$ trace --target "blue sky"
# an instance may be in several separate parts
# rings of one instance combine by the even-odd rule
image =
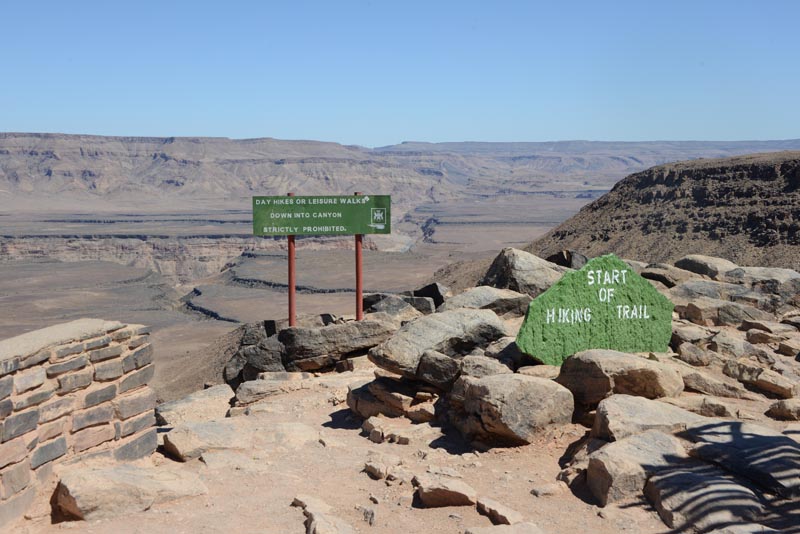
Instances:
[[[759,0],[628,2],[403,1],[157,2],[34,1],[3,2],[0,18],[0,131],[34,131],[116,135],[264,137],[325,140],[376,147],[405,140],[440,141],[650,140],[679,139],[719,140],[800,138],[800,2]]]

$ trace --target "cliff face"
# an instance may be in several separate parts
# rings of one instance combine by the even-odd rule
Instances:
[[[527,249],[544,257],[568,248],[593,256],[611,252],[650,261],[670,261],[694,253],[721,256],[743,265],[778,266],[796,268],[800,261],[800,152],[780,152],[723,159],[691,161],[659,166],[627,177],[601,198],[583,208],[578,214],[530,245]]]
[[[0,262],[47,260],[56,260],[66,262],[93,261],[108,261],[152,270],[174,283],[186,283],[221,272],[227,264],[245,252],[278,251],[286,249],[286,239],[274,240],[249,237],[219,236],[163,237],[142,236],[110,237],[67,237],[49,236],[45,237],[18,237],[0,238]],[[316,239],[307,238],[297,240],[300,249],[335,248],[352,247],[352,240],[340,238]],[[365,248],[376,249],[372,240],[367,240]]]

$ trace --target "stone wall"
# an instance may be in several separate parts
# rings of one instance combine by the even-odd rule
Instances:
[[[22,516],[40,494],[52,488],[54,464],[88,456],[106,456],[118,460],[133,460],[151,455],[157,447],[154,411],[156,396],[147,385],[154,375],[148,327],[94,319],[80,319],[0,341],[0,527]]]

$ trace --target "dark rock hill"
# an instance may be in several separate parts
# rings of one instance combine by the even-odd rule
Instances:
[[[800,262],[800,151],[788,151],[768,154],[756,154],[723,159],[699,160],[662,165],[629,176],[621,181],[608,193],[585,207],[576,215],[526,248],[543,258],[564,249],[574,249],[591,256],[614,252],[621,256],[656,262],[675,260],[685,255],[697,253],[723,257],[743,265],[760,265],[796,268]]]

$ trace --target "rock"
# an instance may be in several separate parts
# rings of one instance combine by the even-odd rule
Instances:
[[[538,485],[531,489],[530,493],[536,497],[552,496],[557,495],[564,493],[567,487],[563,482],[556,482],[543,484]]]
[[[687,255],[675,262],[676,267],[702,275],[717,280],[725,273],[739,267],[734,263],[722,258],[700,255]]]
[[[585,255],[573,250],[563,250],[546,258],[546,261],[553,263],[560,266],[577,270],[583,267],[589,260]]]
[[[494,525],[510,525],[523,522],[524,518],[520,513],[492,499],[482,497],[477,500],[477,509],[479,513],[488,517]]]
[[[800,443],[780,433],[758,425],[733,421],[711,421],[692,425],[681,434],[697,444],[691,454],[705,461],[715,463],[727,471],[751,480],[770,492],[785,498],[795,498],[800,496]]]
[[[735,358],[749,357],[753,357],[765,364],[773,364],[775,360],[773,356],[763,349],[759,348],[744,340],[727,332],[720,332],[714,336],[709,344],[709,349],[720,354],[731,356]]]
[[[461,361],[461,375],[477,378],[499,374],[510,374],[514,372],[506,365],[495,359],[484,356],[477,356],[467,355]]]
[[[421,355],[416,373],[418,379],[433,385],[443,390],[449,390],[461,372],[462,361],[434,350],[427,350]]]
[[[648,477],[679,465],[687,459],[687,455],[679,440],[674,437],[657,430],[651,430],[633,435],[612,443],[591,454],[587,470],[587,483],[591,492],[603,506],[623,499],[641,494]]]
[[[774,334],[758,329],[751,329],[746,331],[746,341],[753,344],[778,344],[785,340],[784,336]]]
[[[407,297],[382,293],[366,294],[363,299],[363,308],[366,313],[376,313],[383,312],[396,318],[400,318],[404,321],[409,321],[420,316],[424,313],[406,300],[414,297]],[[429,303],[432,308],[432,301],[429,299],[419,299],[420,301]],[[433,309],[426,312],[431,313]]]
[[[791,339],[780,342],[777,351],[780,354],[791,357],[796,358],[800,353],[800,339]]]
[[[559,374],[561,370],[560,366],[548,365],[543,364],[541,365],[534,365],[522,367],[517,370],[517,373],[525,375],[554,380]]]
[[[704,420],[700,416],[676,406],[640,397],[620,394],[615,394],[601,401],[598,405],[591,436],[609,441],[619,440],[629,436],[651,430],[657,430],[667,433],[673,433],[685,429],[688,425]]]
[[[155,410],[157,424],[164,426],[176,426],[182,423],[207,421],[224,418],[230,406],[230,402],[234,395],[234,391],[226,384],[211,387],[191,394],[181,399],[158,405]]]
[[[381,443],[385,442],[394,443],[402,445],[419,444],[423,444],[427,445],[436,439],[440,438],[442,434],[440,430],[427,424],[412,424],[408,421],[403,419],[389,419],[378,416],[373,416],[366,420],[362,425],[362,429],[369,439],[375,443]]]
[[[544,292],[561,278],[561,276],[567,269],[549,262],[529,253],[512,248],[504,248],[495,259],[480,283],[481,284],[503,289],[509,289],[535,297]]]
[[[778,401],[772,404],[767,411],[766,415],[774,419],[792,421],[800,421],[800,399],[795,398],[791,399]]]
[[[428,298],[432,299],[435,308],[437,308],[443,304],[446,298],[450,297],[450,290],[448,287],[436,282],[434,282],[419,289],[409,292],[405,292],[410,296]]]
[[[766,312],[745,304],[704,297],[700,297],[690,302],[685,306],[676,307],[680,317],[700,325],[709,326],[739,326],[744,320],[769,320],[773,317]]]
[[[793,326],[779,322],[773,321],[742,321],[741,329],[746,331],[751,330],[758,330],[777,335],[790,335],[795,334],[799,331]]]
[[[736,398],[747,398],[751,396],[745,388],[738,382],[725,377],[718,377],[691,367],[681,365],[676,367],[683,379],[685,390],[696,392],[719,397]]]
[[[678,359],[688,364],[695,366],[707,366],[711,363],[712,359],[708,352],[689,342],[682,342],[677,348]]]
[[[235,396],[237,405],[239,406],[251,404],[272,396],[309,387],[304,381],[300,380],[264,379],[258,379],[244,382],[237,388]]]
[[[644,490],[645,495],[655,508],[666,525],[677,531],[686,531],[705,532],[718,526],[722,527],[733,524],[755,520],[763,513],[763,508],[757,496],[748,488],[740,484],[715,467],[704,464],[699,464],[653,475],[648,481]]]
[[[534,436],[550,424],[565,424],[570,423],[574,406],[571,392],[550,380],[516,374],[500,374],[477,379],[467,378],[463,404],[466,417],[455,425],[466,435],[514,443],[530,443]]]
[[[694,344],[708,340],[717,332],[704,327],[690,323],[686,323],[677,321],[673,321],[673,332],[671,345],[676,348],[685,342],[690,344]]]
[[[752,523],[739,523],[717,528],[707,533],[708,534],[772,534],[770,533],[778,534],[781,532],[760,524]]]
[[[461,308],[482,309],[489,309],[500,315],[507,315],[521,316],[526,313],[528,306],[532,299],[529,295],[506,289],[500,289],[489,286],[478,286],[467,290],[448,299],[437,311],[447,311]]]
[[[660,282],[669,289],[681,283],[697,278],[697,274],[677,267],[666,264],[650,264],[639,273],[643,278]]]
[[[71,466],[63,471],[53,499],[55,507],[67,517],[91,521],[114,518],[120,515],[144,511],[149,509],[154,505],[181,498],[206,494],[208,491],[197,475],[186,470],[161,467],[147,467],[125,463],[110,465],[91,465],[79,463]]]
[[[705,395],[698,395],[696,396],[683,396],[676,398],[668,398],[660,399],[660,401],[705,417],[732,418],[736,418],[736,410],[735,410],[717,398]]]
[[[351,411],[363,418],[368,419],[374,416],[381,415],[389,417],[401,417],[404,415],[402,411],[388,405],[375,397],[369,388],[369,384],[373,381],[367,381],[349,386],[346,402]]]
[[[676,396],[683,391],[683,380],[679,372],[665,365],[630,354],[604,349],[595,349],[581,352],[570,357],[562,365],[561,372],[556,381],[571,391],[577,404],[593,406],[612,393],[618,393],[645,397],[650,399],[668,396]]]
[[[326,503],[320,499],[303,495],[296,496],[291,505],[302,509],[305,517],[306,534],[355,534],[355,530],[348,524],[339,518],[331,514],[331,507]]]
[[[673,304],[646,280],[634,272],[621,260],[612,254],[591,259],[581,270],[568,272],[552,287],[532,301],[517,335],[516,343],[521,350],[541,363],[560,366],[567,358],[580,351],[601,348],[632,352],[652,351],[663,352],[667,350],[672,333]]]
[[[228,418],[217,421],[194,423],[185,423],[177,426],[164,436],[164,450],[171,456],[181,461],[197,458],[207,451],[225,450],[244,451],[253,449],[266,450],[288,450],[306,443],[319,441],[319,432],[309,426],[301,423],[276,423],[257,416]]]
[[[448,478],[429,475],[428,474],[415,476],[412,482],[417,488],[416,494],[423,507],[430,508],[453,506],[471,506],[476,504],[477,498],[477,492],[471,487],[462,481]]]
[[[381,343],[390,337],[396,331],[392,325],[382,322],[365,320],[331,325],[319,328],[290,327],[279,332],[278,338],[284,347],[286,369],[292,371],[304,371],[315,370],[331,367],[339,360],[347,355],[365,351]]]
[[[473,348],[487,345],[493,341],[507,335],[506,327],[496,314],[489,310],[477,310],[462,309],[438,313],[422,317],[404,326],[392,337],[369,352],[370,361],[389,371],[411,378],[417,378],[417,372],[422,354],[429,349],[448,355],[468,354]]]
[[[535,524],[527,522],[510,525],[502,525],[487,527],[471,527],[465,530],[465,534],[544,534],[542,530]]]
[[[789,301],[795,298],[800,292],[800,273],[791,269],[768,267],[739,267],[725,273],[725,281],[746,285],[759,292],[767,294],[779,295],[785,301]]]
[[[273,337],[265,338],[255,345],[242,347],[239,351],[239,355],[245,361],[243,369],[247,369],[252,373],[267,371],[284,371],[283,356],[284,358],[284,347],[277,337]]]
[[[516,344],[515,338],[511,337],[503,337],[485,347],[484,355],[488,357],[496,359],[510,368],[515,369],[524,365],[531,365],[535,363],[531,357],[521,352]]]
[[[796,384],[792,381],[773,371],[766,369],[751,361],[745,358],[737,360],[730,360],[726,362],[723,371],[726,375],[736,379],[743,383],[773,395],[786,399],[794,397],[796,388]]]

